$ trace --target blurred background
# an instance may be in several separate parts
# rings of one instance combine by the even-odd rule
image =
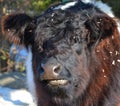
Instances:
[[[13,71],[25,71],[24,62],[25,58],[27,54],[27,51],[23,48],[25,47],[19,47],[15,45],[10,43],[4,39],[3,39],[1,31],[1,27],[0,30],[0,72]],[[0,21],[2,16],[7,15],[11,13],[18,12],[24,12],[32,16],[40,14],[40,13],[51,5],[55,4],[62,1],[62,2],[69,1],[67,0],[0,0]],[[120,15],[120,0],[101,0],[111,6],[114,13],[119,19]]]

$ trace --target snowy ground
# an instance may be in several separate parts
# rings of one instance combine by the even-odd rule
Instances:
[[[27,91],[26,80],[26,73],[22,72],[24,73],[20,72],[8,72],[4,73],[0,73],[0,106],[35,106],[33,102],[31,94]]]
[[[35,106],[34,102],[33,101],[31,95],[27,90],[23,89],[13,89],[5,87],[1,87],[0,85],[0,106]]]

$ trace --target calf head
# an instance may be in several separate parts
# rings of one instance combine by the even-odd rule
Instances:
[[[2,22],[2,31],[5,36],[12,42],[18,44],[24,44],[27,49],[31,48],[32,56],[32,65],[34,77],[36,88],[36,92],[39,104],[43,106],[47,105],[49,106],[53,106],[53,104],[57,106],[61,106],[65,104],[71,106],[75,106],[87,97],[86,92],[94,97],[99,96],[103,91],[103,87],[107,87],[106,83],[110,83],[107,78],[100,83],[94,80],[100,80],[101,76],[105,76],[100,71],[109,63],[105,62],[103,66],[102,60],[103,62],[103,55],[107,56],[107,51],[105,45],[111,43],[111,39],[115,40],[117,33],[118,35],[116,22],[110,17],[101,11],[96,7],[92,4],[86,4],[80,1],[76,1],[74,2],[69,2],[75,4],[68,8],[62,9],[67,3],[63,5],[63,4],[50,8],[43,13],[39,17],[32,18],[25,14],[14,14],[3,17]],[[97,89],[93,94],[93,83],[97,83],[96,88]],[[115,49],[119,49],[118,48],[117,44]],[[110,74],[107,71],[106,74]],[[110,67],[109,71],[112,69]],[[99,50],[99,53],[96,51]],[[95,101],[90,99],[88,100]]]

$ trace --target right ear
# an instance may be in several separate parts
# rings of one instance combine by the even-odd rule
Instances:
[[[14,14],[8,15],[3,17],[1,22],[2,26],[2,32],[9,41],[16,44],[21,44],[30,45],[28,44],[32,43],[33,39],[33,30],[35,26],[36,25],[33,25],[32,21],[33,19],[27,15],[25,14],[20,13],[18,14]]]

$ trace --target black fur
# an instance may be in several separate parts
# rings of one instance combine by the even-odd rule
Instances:
[[[32,58],[33,65],[33,69],[35,78],[34,78],[36,86],[36,91],[38,102],[38,106],[116,106],[120,105],[120,59],[120,36],[117,27],[117,23],[110,17],[106,14],[90,3],[86,4],[79,0],[75,5],[68,8],[64,10],[58,7],[67,3],[64,3],[51,7],[43,13],[35,18],[31,18],[24,14],[20,14],[10,15],[6,17],[8,18],[3,18],[2,25],[2,29],[9,38],[10,34],[9,33],[12,33],[11,36],[16,36],[19,41],[27,46],[31,45],[32,49],[33,59]],[[49,82],[55,80],[61,80],[65,79],[69,82],[65,85],[58,85],[54,86]],[[56,70],[53,70],[54,66],[57,66]],[[15,42],[14,38],[11,42]],[[8,34],[8,29],[10,29],[9,32]],[[13,31],[14,33],[10,32]]]

